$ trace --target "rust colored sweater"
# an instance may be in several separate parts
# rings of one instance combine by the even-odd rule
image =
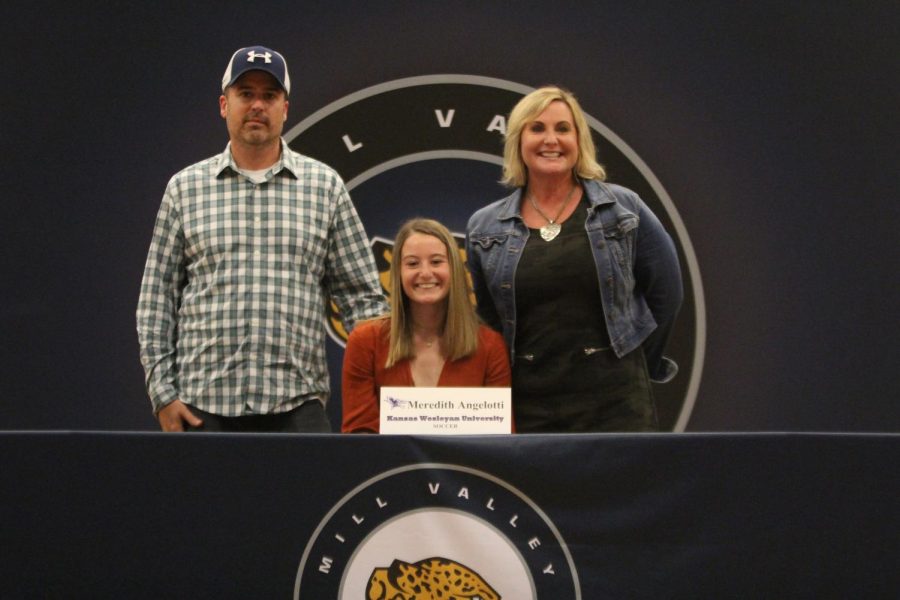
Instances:
[[[408,360],[403,360],[388,369],[384,367],[388,354],[390,322],[387,318],[359,323],[349,336],[345,350],[342,377],[342,432],[378,432],[380,392],[381,386],[415,386]],[[507,350],[502,335],[483,325],[479,329],[478,348],[474,354],[455,361],[445,361],[438,382],[439,387],[508,387],[511,383],[511,375]]]

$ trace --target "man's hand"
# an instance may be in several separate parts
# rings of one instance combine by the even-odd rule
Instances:
[[[198,427],[202,425],[203,421],[195,416],[182,401],[176,399],[158,412],[157,417],[161,427],[164,432],[180,432],[184,431],[184,422],[193,427]]]

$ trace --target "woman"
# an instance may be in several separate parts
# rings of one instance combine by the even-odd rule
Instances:
[[[480,209],[470,218],[467,229],[467,259],[481,318],[503,334],[512,357],[514,418],[518,432],[648,431],[659,429],[650,381],[669,381],[678,368],[662,354],[683,296],[679,265],[673,242],[656,217],[633,191],[605,182],[605,172],[595,159],[596,152],[584,114],[573,94],[557,87],[545,87],[526,95],[509,115],[504,152],[503,183],[517,189],[509,196]]]
[[[342,381],[343,415],[342,432],[379,432],[379,395],[381,386],[405,386],[510,387],[510,371],[508,354],[501,335],[480,323],[470,300],[466,274],[456,242],[446,227],[431,219],[413,219],[402,226],[395,241],[390,272],[391,290],[390,315],[361,323],[350,333],[345,350]]]

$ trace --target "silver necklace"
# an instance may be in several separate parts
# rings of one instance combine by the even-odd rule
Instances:
[[[422,342],[429,348],[431,348],[435,342],[441,337],[441,333],[434,334],[434,336],[429,339],[422,333],[422,330],[418,330],[419,336]]]
[[[557,237],[561,230],[561,226],[557,221],[565,210],[575,191],[577,185],[574,183],[572,188],[566,197],[560,209],[555,217],[551,219],[540,209],[535,200],[532,192],[529,188],[528,197],[533,207],[548,223],[539,229],[540,235],[546,242],[550,242]]]

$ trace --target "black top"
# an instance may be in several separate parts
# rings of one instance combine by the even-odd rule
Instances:
[[[601,301],[596,271],[587,234],[584,226],[587,216],[587,200],[583,197],[572,214],[562,225],[562,230],[556,238],[548,242],[542,239],[538,229],[532,229],[516,271],[515,285],[517,326],[515,339],[516,361],[523,360],[542,365],[541,381],[530,382],[529,392],[541,392],[546,383],[555,389],[560,381],[568,378],[572,364],[570,360],[561,360],[574,352],[583,355],[585,348],[606,348],[610,347]]]
[[[563,223],[559,236],[548,242],[541,238],[539,229],[532,229],[518,264],[515,277],[516,327],[512,388],[516,428],[520,432],[585,431],[648,431],[657,428],[654,404],[642,348],[620,359],[610,347],[596,270],[585,226],[588,203],[583,197],[572,215]]]

